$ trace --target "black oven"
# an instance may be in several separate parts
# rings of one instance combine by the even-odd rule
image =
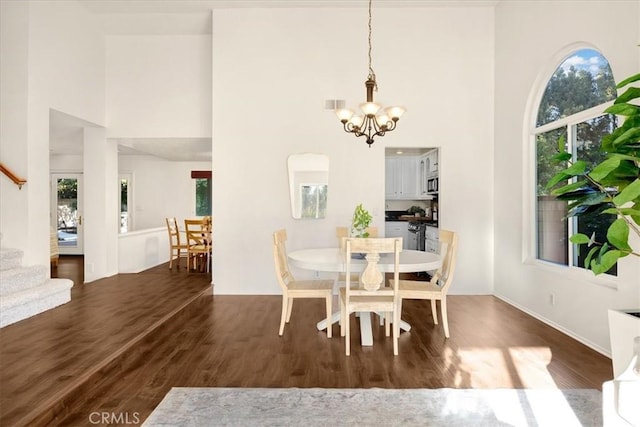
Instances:
[[[425,246],[426,230],[426,222],[414,222],[410,221],[408,224],[408,229],[409,233],[413,233],[416,234],[416,247],[408,247],[411,249],[422,251],[426,250]]]

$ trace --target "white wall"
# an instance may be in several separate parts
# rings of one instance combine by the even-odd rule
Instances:
[[[137,273],[169,261],[169,250],[170,246],[167,234],[166,226],[164,227],[156,228],[121,234],[118,240],[118,265],[120,273]],[[186,261],[182,260],[183,269],[185,267]]]
[[[141,230],[158,227],[165,227],[165,217],[176,217],[180,224],[186,218],[195,218],[195,210],[194,183],[191,177],[191,170],[210,170],[211,166],[210,162],[176,162],[168,161],[151,156],[119,156],[119,163],[120,173],[131,172],[133,184],[133,206],[129,207],[134,217],[135,230]]]
[[[52,108],[97,124],[104,124],[104,41],[99,23],[77,2],[1,2],[2,12],[2,72],[0,86],[3,100],[1,128],[2,142],[2,159],[21,176],[29,181],[20,192],[2,178],[1,197],[2,213],[0,223],[3,235],[2,246],[24,249],[26,264],[49,264],[49,110]]]
[[[28,178],[29,165],[27,152],[28,124],[28,33],[29,29],[28,4],[24,2],[0,2],[0,74],[0,161],[21,178]],[[27,216],[28,210],[28,191],[26,186],[21,190],[4,175],[0,175],[0,232],[2,236],[0,246],[27,249],[29,243],[23,238],[28,223]]]
[[[109,35],[107,39],[107,114],[109,126],[108,137],[211,137],[211,37],[207,35],[143,35],[119,36]]]
[[[441,147],[440,194],[441,227],[459,231],[461,244],[453,293],[490,293],[492,284],[493,80],[493,8],[450,8],[386,8],[374,13],[373,58],[379,89],[374,98],[385,105],[402,104],[408,109],[397,130],[378,140],[368,149],[364,141],[344,132],[332,111],[323,111],[325,99],[344,98],[351,107],[364,101],[367,60],[366,8],[248,9],[213,10],[213,82],[214,258],[214,292],[223,294],[280,293],[275,277],[271,246],[273,230],[286,227],[289,236],[288,249],[335,245],[335,226],[349,224],[354,207],[361,202],[374,214],[374,225],[384,228],[384,147]],[[286,162],[288,154],[305,152],[325,153],[330,157],[328,213],[325,220],[292,220],[289,208]],[[309,272],[295,271],[301,278]]]
[[[495,293],[518,306],[565,331],[604,353],[609,354],[609,337],[607,329],[607,308],[637,307],[640,303],[640,262],[629,257],[620,263],[618,279],[613,284],[617,289],[605,286],[602,278],[595,279],[588,271],[570,272],[565,268],[545,266],[532,262],[525,262],[532,239],[529,182],[522,179],[531,173],[530,140],[525,135],[531,119],[527,114],[527,103],[535,90],[537,78],[543,86],[561,60],[555,56],[574,43],[590,44],[600,50],[610,62],[615,77],[618,81],[638,71],[639,50],[636,46],[638,42],[639,18],[637,1],[613,2],[554,2],[552,11],[548,3],[532,2],[500,2],[496,9],[496,72],[495,239]],[[549,304],[549,295],[555,294],[555,305]]]

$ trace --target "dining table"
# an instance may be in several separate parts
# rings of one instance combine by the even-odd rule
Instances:
[[[337,247],[311,248],[295,250],[288,253],[289,264],[298,268],[320,272],[346,273],[346,261],[344,251]],[[436,253],[414,250],[403,249],[400,253],[399,268],[399,273],[412,273],[433,271],[438,269],[442,263],[441,256]],[[361,344],[365,346],[373,346],[373,339],[370,313],[358,313],[360,322]],[[383,273],[394,273],[394,255],[390,253],[381,254],[378,263],[379,271]],[[351,271],[361,273],[365,268],[368,262],[364,259],[351,259]],[[324,330],[327,326],[327,321],[334,323],[340,320],[340,311],[332,315],[331,319],[324,319],[317,323],[318,330]],[[401,330],[410,331],[411,325],[401,320],[400,325]]]

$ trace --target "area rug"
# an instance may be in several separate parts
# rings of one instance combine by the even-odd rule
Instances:
[[[493,426],[602,426],[602,396],[600,391],[587,389],[556,390],[522,389],[378,389],[270,388],[172,388],[158,406],[144,422],[144,426],[349,426]]]

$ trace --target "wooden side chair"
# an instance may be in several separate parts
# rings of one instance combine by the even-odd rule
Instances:
[[[402,238],[347,238],[345,255],[346,271],[346,286],[340,289],[341,319],[341,336],[345,336],[345,348],[346,356],[350,355],[350,314],[356,312],[376,312],[385,313],[385,332],[388,337],[391,323],[393,327],[393,349],[394,355],[398,355],[398,347],[399,325],[400,320],[399,311],[398,284],[399,280],[399,260],[402,249]],[[377,263],[380,254],[390,253],[394,258],[394,268],[391,286],[384,287],[384,275],[379,269]],[[366,253],[367,265],[358,283],[352,282],[352,253]]]
[[[345,253],[345,244],[346,238],[350,237],[350,231],[349,227],[336,227],[336,236],[338,240],[341,253]],[[369,233],[369,237],[374,238],[378,237],[378,227],[369,227],[365,229]],[[336,281],[339,286],[344,284],[346,279],[346,274],[341,272],[340,274],[339,272]],[[351,281],[353,282],[358,281],[359,273],[352,273]]]
[[[438,316],[436,306],[436,301],[440,300],[441,312],[444,332],[447,339],[450,336],[448,323],[446,297],[449,288],[452,282],[456,264],[457,244],[458,238],[456,232],[445,230],[440,230],[439,234],[440,252],[443,258],[442,266],[435,273],[430,282],[407,280],[400,280],[399,285],[400,311],[403,299],[420,299],[431,300],[431,307],[434,324],[438,325]]]
[[[188,255],[187,250],[188,246],[187,243],[181,243],[180,231],[175,217],[171,218],[165,218],[166,223],[169,237],[170,253],[170,257],[169,266],[170,270],[172,269],[173,261],[176,260],[177,269],[179,269],[180,262],[180,258],[187,258]]]
[[[286,248],[286,243],[287,237],[286,230],[282,229],[273,233],[273,250],[276,274],[279,283],[283,293],[281,318],[279,329],[279,336],[283,335],[285,323],[289,323],[292,309],[293,302],[295,298],[324,298],[326,303],[326,313],[327,319],[331,319],[332,311],[333,280],[306,280],[302,281],[296,280],[289,270]],[[327,337],[332,338],[332,324],[329,320],[327,323]]]
[[[188,272],[192,269],[209,273],[209,264],[212,251],[212,220],[209,218],[203,218],[201,219],[185,219],[185,230],[187,238]]]

